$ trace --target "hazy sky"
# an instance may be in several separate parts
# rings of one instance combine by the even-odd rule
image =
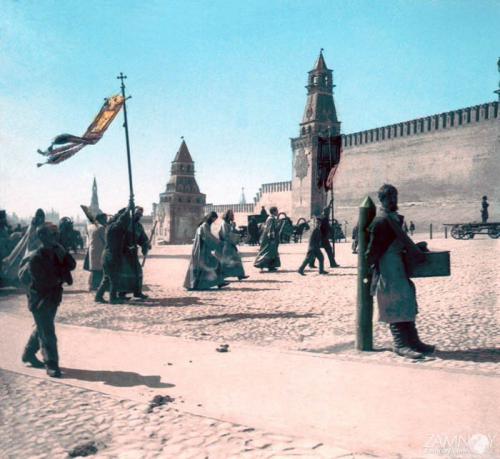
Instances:
[[[495,63],[500,53],[500,2],[484,0],[464,1],[279,1],[275,0],[219,1],[21,1],[0,0],[0,207],[23,216],[31,215],[36,207],[54,208],[64,215],[77,215],[80,204],[89,204],[93,175],[97,177],[101,208],[109,213],[128,203],[128,187],[121,113],[100,142],[58,166],[35,167],[42,158],[35,151],[46,148],[54,136],[66,132],[81,136],[99,109],[104,97],[119,92],[118,72],[128,74],[128,90],[133,96],[128,105],[136,200],[149,211],[169,178],[170,164],[184,136],[196,164],[198,182],[209,203],[237,202],[243,185],[250,201],[261,183],[291,179],[291,152],[289,138],[297,136],[306,98],[306,76],[323,46],[326,64],[334,70],[335,101],[344,134],[494,100],[499,77]]]

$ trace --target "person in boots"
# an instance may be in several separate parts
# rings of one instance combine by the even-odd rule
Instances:
[[[398,193],[396,188],[391,185],[385,184],[378,190],[378,196],[382,206],[379,213],[369,226],[370,237],[366,254],[369,265],[373,268],[372,286],[372,295],[376,294],[380,321],[388,323],[394,340],[394,352],[402,356],[414,359],[424,358],[424,354],[432,353],[435,348],[420,341],[415,324],[416,315],[418,311],[415,286],[406,273],[403,257],[403,252],[407,252],[408,256],[412,256],[417,262],[422,260],[424,256],[420,249],[406,234],[403,229],[404,217],[397,213]]]
[[[324,257],[321,251],[322,242],[321,237],[321,232],[320,228],[321,224],[321,218],[316,217],[314,221],[314,227],[309,238],[308,249],[306,256],[302,264],[298,270],[299,274],[305,275],[304,268],[308,265],[314,264],[315,259],[318,259],[319,263],[319,274],[327,274],[327,271],[324,270]]]
[[[58,243],[57,226],[50,224],[44,224],[36,230],[41,247],[31,254],[26,266],[26,271],[28,290],[28,307],[34,318],[35,326],[22,355],[23,364],[38,368],[46,368],[47,374],[51,377],[60,377],[59,360],[56,335],[54,322],[58,307],[62,301],[63,283],[72,284],[71,271],[75,269],[76,263],[72,256]],[[35,355],[40,349],[43,357],[43,364]]]

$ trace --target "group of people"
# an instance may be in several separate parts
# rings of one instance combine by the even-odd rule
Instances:
[[[425,258],[426,245],[414,243],[407,233],[404,218],[398,212],[398,192],[394,186],[385,184],[377,192],[382,207],[366,231],[369,236],[365,256],[371,269],[371,294],[376,296],[380,321],[387,323],[392,334],[394,352],[407,358],[419,359],[435,351],[435,346],[423,343],[417,331],[416,318],[418,311],[415,286],[407,274],[403,256],[410,256],[419,261]],[[63,284],[72,285],[71,271],[75,269],[75,260],[61,243],[57,226],[45,222],[43,210],[38,209],[31,223],[14,249],[4,260],[3,268],[16,269],[16,275],[27,288],[28,306],[34,318],[35,326],[22,355],[22,361],[27,365],[45,369],[50,377],[61,376],[54,324],[55,315],[62,298]],[[109,291],[109,303],[123,303],[128,292],[139,298],[146,298],[142,291],[142,267],[139,261],[138,246],[145,256],[150,248],[150,242],[140,221],[143,213],[142,208],[129,206],[108,219],[105,214],[96,215],[89,233],[90,244],[85,264],[90,273],[89,288],[96,291],[95,301],[104,302],[104,292]],[[196,230],[189,266],[183,286],[189,290],[205,290],[214,287],[222,288],[228,285],[227,278],[247,279],[238,247],[241,235],[235,225],[233,212],[229,209],[223,216],[218,238],[212,232],[212,225],[219,216],[213,211],[205,217]],[[330,241],[329,208],[325,208],[322,215],[314,217],[306,256],[298,271],[302,276],[307,266],[313,266],[318,259],[320,275],[326,273],[321,249],[325,250],[331,267],[338,267]],[[259,240],[260,246],[254,265],[262,271],[275,272],[281,265],[279,251],[278,208],[271,207]],[[7,231],[5,219],[0,213],[0,236],[4,237]],[[43,357],[43,363],[35,356],[40,349]]]
[[[219,218],[216,212],[209,213],[200,224],[196,230],[189,267],[184,282],[184,287],[189,290],[205,290],[214,287],[222,288],[228,285],[227,278],[234,277],[240,280],[247,278],[237,246],[241,236],[235,225],[233,211],[229,210],[224,214],[218,238],[213,235],[211,226]],[[329,220],[329,208],[325,208],[322,215],[315,218],[315,223],[309,241],[308,251],[305,260],[297,271],[304,276],[307,265],[314,268],[315,259],[319,260],[319,274],[326,274],[324,267],[324,258],[321,249],[325,249],[331,268],[338,267],[330,240],[331,228]],[[253,265],[262,272],[276,272],[281,265],[279,251],[280,237],[277,207],[271,207],[259,239],[260,247]]]
[[[223,288],[230,284],[226,279],[232,277],[241,280],[248,278],[244,270],[241,258],[237,246],[241,236],[235,225],[233,210],[228,210],[223,217],[218,239],[212,232],[212,224],[218,219],[218,214],[213,211],[206,216],[197,228],[194,239],[191,257],[183,286],[188,290],[205,290],[214,287]]]
[[[151,247],[151,243],[140,221],[143,215],[143,207],[129,205],[108,219],[107,215],[101,213],[96,216],[89,232],[89,246],[87,256],[84,265],[90,272],[89,281],[89,290],[96,291],[95,298],[96,303],[105,303],[104,294],[109,291],[109,304],[123,304],[130,298],[126,295],[131,293],[137,299],[146,299],[147,295],[143,294],[143,269],[139,259],[139,247],[145,258]]]

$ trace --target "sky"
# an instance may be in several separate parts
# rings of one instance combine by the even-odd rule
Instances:
[[[65,132],[81,136],[101,106],[104,98],[119,92],[118,74],[123,71],[127,77],[128,111],[136,203],[150,211],[169,179],[170,165],[184,136],[195,163],[197,182],[210,203],[238,203],[243,186],[250,202],[262,183],[291,180],[291,138],[297,136],[306,100],[306,79],[322,47],[327,65],[334,71],[335,101],[344,134],[496,100],[499,76],[496,63],[500,53],[500,1],[486,0],[325,1],[231,0],[56,1],[0,0],[0,207],[27,218],[38,207],[57,210],[62,215],[78,216],[80,204],[90,204],[92,179],[96,176],[101,208],[110,214],[128,203],[128,185],[124,133],[121,113],[97,145],[88,147],[61,165],[36,167],[42,158],[35,150],[47,148],[54,137]]]

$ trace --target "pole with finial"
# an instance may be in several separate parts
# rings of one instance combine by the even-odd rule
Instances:
[[[121,71],[117,79],[121,80],[121,92],[124,99],[123,107],[124,113],[124,122],[123,126],[125,130],[126,147],[128,167],[129,187],[129,191],[130,195],[129,200],[129,204],[131,208],[133,214],[134,206],[134,195],[132,177],[131,157],[128,124],[126,100],[132,96],[126,97],[125,92],[125,86],[124,81],[127,77]]]
[[[126,97],[125,92],[125,86],[124,81],[127,77],[121,72],[117,79],[121,80],[121,93],[124,99],[123,107],[124,113],[124,122],[123,126],[125,130],[126,147],[128,168],[129,186],[129,206],[131,217],[130,229],[131,233],[131,242],[132,250],[136,250],[135,239],[135,208],[132,175],[132,173],[129,133],[128,128],[128,123],[126,103],[127,99],[131,98],[131,96]],[[134,264],[136,279],[138,278],[138,269],[136,264]]]
[[[498,100],[500,103],[500,81],[499,79],[498,88],[496,91],[493,92],[496,93],[498,96]],[[500,56],[497,61],[497,66],[499,74],[500,74]]]

